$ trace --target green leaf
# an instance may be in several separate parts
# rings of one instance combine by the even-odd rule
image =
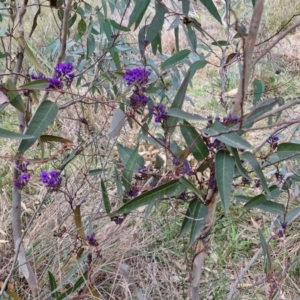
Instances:
[[[94,51],[96,46],[95,41],[94,35],[91,32],[87,38],[87,54],[86,56],[88,60],[92,55]]]
[[[262,186],[263,187],[265,192],[270,196],[271,196],[270,191],[267,184],[265,177],[259,164],[255,157],[252,153],[248,152],[244,152],[241,156],[241,158],[247,160],[255,171],[259,178],[260,178]]]
[[[66,297],[74,292],[76,292],[86,281],[88,277],[88,271],[86,271],[75,283],[73,287],[72,287],[62,294],[61,295],[58,299],[58,300],[62,300],[66,298]]]
[[[187,57],[191,52],[190,50],[186,49],[178,52],[164,61],[161,65],[161,69],[163,70],[166,69],[171,66],[177,63]]]
[[[205,220],[206,215],[207,217],[208,211],[208,210],[206,206],[200,203],[202,202],[198,201],[200,204],[201,205],[198,204],[195,208],[193,216],[194,220],[193,219],[192,225],[189,243],[189,246],[191,246],[196,242],[200,235],[202,227],[203,227]]]
[[[126,191],[130,191],[131,189],[131,184],[134,170],[135,171],[137,170],[136,166],[138,158],[138,151],[139,145],[137,145],[137,146],[131,154],[124,167],[124,169],[122,175],[122,180],[124,187]]]
[[[128,147],[122,145],[118,143],[117,145],[117,149],[121,160],[124,166],[126,165],[132,154],[135,150]],[[135,170],[144,166],[145,165],[145,161],[143,157],[138,154],[137,155],[137,161],[135,166]]]
[[[137,0],[134,8],[129,18],[128,28],[129,27],[131,27],[135,22],[135,26],[134,30],[138,27],[150,3],[150,0],[142,0],[144,1]]]
[[[68,20],[68,29],[69,29],[73,26],[75,22],[77,17],[77,13],[74,13],[72,17]]]
[[[267,275],[271,272],[272,268],[272,266],[271,259],[269,251],[269,246],[266,241],[260,229],[257,231],[259,232],[259,236],[263,252],[264,256],[265,266],[264,270],[266,275]]]
[[[194,192],[196,196],[197,195],[201,200],[202,198],[202,196],[199,190],[194,186],[192,182],[191,182],[187,179],[185,177],[181,177],[180,179],[179,177],[179,182],[182,184],[188,189]]]
[[[164,164],[164,161],[157,153],[156,156],[154,168],[156,169],[160,169]]]
[[[187,27],[187,36],[189,43],[189,44],[192,49],[192,51],[196,52],[197,50],[197,37],[195,31],[193,30],[193,26],[192,24],[188,24]]]
[[[111,207],[109,199],[106,188],[105,184],[103,180],[101,180],[101,184],[102,196],[104,203],[106,213],[109,214],[111,210]]]
[[[73,142],[72,141],[58,136],[50,135],[41,135],[39,139],[41,140],[39,141],[46,142],[57,142],[62,143],[73,144]]]
[[[222,21],[217,9],[214,4],[212,0],[200,0],[201,3],[207,8],[210,13],[216,20],[222,24]]]
[[[172,116],[177,117],[181,119],[187,120],[198,121],[208,121],[208,119],[196,114],[189,113],[181,110],[181,109],[176,108],[172,108],[168,110],[168,116]]]
[[[41,90],[45,89],[49,87],[49,81],[46,79],[40,79],[42,80],[38,80],[32,81],[23,85],[19,87],[20,89],[35,90]]]
[[[277,152],[273,153],[266,163],[267,166],[269,163],[273,163],[277,162],[291,158],[296,159],[294,158],[299,158],[300,154],[300,144],[292,143],[282,143],[278,145]]]
[[[206,145],[197,131],[192,125],[185,121],[184,122],[180,127],[182,135],[183,136],[188,147],[190,147],[194,157],[199,161],[201,161],[206,158],[209,154],[209,151]]]
[[[29,139],[33,138],[33,135],[25,135],[11,131],[3,129],[0,128],[0,137],[12,139]]]
[[[284,216],[280,218],[280,222],[282,223],[283,222],[288,222],[288,223],[295,219],[299,215],[300,211],[300,206],[298,206],[291,210],[290,209],[284,218]]]
[[[190,77],[191,75],[190,79],[192,79],[196,72],[197,71],[200,69],[204,68],[206,66],[207,62],[204,60],[199,60],[195,62],[191,65],[189,70],[190,70],[191,73]]]
[[[228,46],[230,43],[228,41],[224,40],[221,40],[213,42],[212,41],[211,45],[216,46]]]
[[[8,78],[7,82],[6,84],[8,89],[7,94],[8,97],[10,101],[10,104],[13,106],[22,113],[25,113],[25,106],[23,101],[22,98],[18,92],[16,87],[11,78]]]
[[[254,87],[253,96],[253,102],[252,100],[253,105],[256,105],[260,100],[263,95],[265,90],[265,86],[264,82],[256,78],[253,82]]]
[[[80,36],[84,35],[87,29],[87,26],[84,20],[82,19],[78,22],[77,29],[77,30]]]
[[[246,149],[251,147],[251,146],[247,141],[243,139],[237,134],[233,132],[228,134],[224,133],[220,134],[221,132],[225,132],[230,129],[227,128],[220,123],[219,122],[215,122],[208,128],[203,130],[203,132],[209,136],[213,136],[219,140],[227,145],[240,149]]]
[[[48,275],[50,286],[51,291],[53,291],[57,290],[57,285],[55,279],[53,275],[50,271],[48,271]],[[57,299],[59,296],[58,292],[56,291],[57,292],[53,292],[51,293],[51,297],[53,297]]]
[[[255,7],[256,1],[257,0],[252,0],[252,4],[254,8]]]
[[[121,182],[119,178],[119,176],[116,165],[114,165],[114,176],[116,184],[117,190],[117,195],[119,196],[123,195],[123,188]]]
[[[184,14],[188,15],[190,7],[190,0],[182,0],[182,10]]]
[[[252,179],[248,176],[247,171],[242,165],[241,160],[239,156],[238,152],[236,148],[233,148],[229,146],[227,146],[228,150],[233,154],[235,160],[235,164],[240,174],[245,178],[249,180],[251,180]]]
[[[229,152],[224,150],[219,150],[216,155],[215,168],[215,174],[217,182],[217,186],[219,191],[221,200],[226,213],[227,214],[229,210],[230,199],[232,182],[233,179],[235,162],[233,157],[231,156],[230,156]]]
[[[120,58],[118,52],[114,49],[116,48],[111,48],[110,50],[110,54],[111,54],[117,70],[120,71],[121,71],[122,68],[121,67]]]
[[[70,280],[77,271],[78,273],[79,267],[80,269],[80,265],[85,259],[86,261],[87,255],[88,257],[88,252],[85,252],[75,263],[74,267],[70,270],[66,276],[59,285],[55,289],[51,291],[51,294],[47,295],[47,298],[51,296],[51,295],[57,291],[62,287],[68,282],[70,281]]]
[[[255,120],[259,117],[265,113],[270,111],[274,105],[275,106],[278,102],[278,101],[272,98],[267,98],[267,99],[263,101],[258,103],[251,111],[249,114],[244,117],[243,123],[243,127],[247,128],[253,126]]]
[[[146,40],[151,43],[158,33],[162,30],[165,18],[164,16],[167,12],[168,14],[168,9],[162,4],[158,2],[156,2],[156,13],[151,22],[148,29],[146,37]]]
[[[111,138],[118,136],[125,123],[126,119],[126,116],[123,111],[119,108],[117,108],[114,112],[114,114],[111,123],[110,128],[108,132],[108,136]]]
[[[175,179],[159,186],[153,189],[142,194],[130,201],[126,203],[119,209],[110,215],[110,216],[114,216],[128,213],[142,206],[146,205],[150,205],[154,203],[158,200],[162,200],[165,196],[172,197],[178,195],[185,189],[185,186],[180,183],[179,179]]]
[[[200,207],[201,203],[197,198],[191,201],[185,215],[186,216],[183,221],[182,224],[180,232],[179,237],[181,237],[185,234],[191,229],[193,223],[194,213],[195,215],[195,210],[199,210],[199,205]]]
[[[117,29],[118,30],[126,32],[130,32],[131,31],[130,28],[123,26],[115,21],[111,19],[109,19],[109,21],[113,28]]]
[[[156,55],[157,51],[158,50],[161,55],[162,53],[162,47],[161,38],[161,34],[160,31],[152,41],[151,43],[152,49],[153,54]],[[145,49],[145,46],[144,47]]]
[[[22,141],[19,146],[18,150],[19,154],[22,154],[32,146],[35,142],[42,134],[48,126],[55,118],[58,112],[58,108],[56,104],[48,100],[46,100],[40,104],[31,120],[25,133],[27,135],[32,135],[35,137],[31,139],[22,140]]]
[[[99,169],[95,169],[89,170],[88,174],[91,176],[95,176],[103,174],[107,169],[97,168]]]
[[[192,72],[188,71],[174,99],[171,105],[171,109],[174,108],[176,108],[181,109],[185,98],[187,87],[191,78],[191,73]],[[176,117],[172,117],[172,116],[167,119],[167,125],[169,128],[169,133],[171,136],[175,129],[175,127],[178,121],[178,118]]]

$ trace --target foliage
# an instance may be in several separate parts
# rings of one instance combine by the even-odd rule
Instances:
[[[269,286],[269,300],[282,288],[275,275],[269,243],[272,239],[284,237],[292,223],[298,218],[300,206],[291,206],[291,193],[297,194],[300,176],[298,171],[299,141],[286,138],[286,130],[293,126],[293,137],[299,130],[296,119],[291,120],[282,118],[281,113],[289,107],[300,103],[297,99],[287,102],[274,96],[264,97],[266,82],[255,78],[251,83],[254,95],[247,94],[245,45],[248,35],[239,31],[241,24],[234,10],[225,9],[235,21],[235,33],[228,29],[222,40],[217,40],[192,16],[193,4],[187,0],[179,2],[172,0],[167,4],[162,1],[101,1],[100,7],[84,2],[67,0],[64,5],[55,0],[41,9],[43,13],[52,9],[61,35],[50,41],[45,36],[44,61],[33,51],[38,47],[30,36],[44,25],[37,23],[40,12],[39,3],[29,35],[24,35],[24,18],[27,2],[11,10],[8,2],[1,2],[1,41],[8,41],[9,47],[2,43],[0,69],[3,74],[0,103],[1,114],[10,114],[18,124],[20,133],[0,127],[0,138],[14,139],[9,156],[1,157],[5,163],[13,160],[13,169],[5,186],[12,186],[13,212],[12,222],[14,243],[22,255],[15,255],[34,297],[64,299],[73,294],[100,297],[95,277],[95,264],[101,259],[105,241],[113,235],[112,230],[102,242],[95,233],[102,230],[97,222],[98,218],[106,218],[119,227],[135,212],[151,219],[155,208],[168,204],[176,213],[184,208],[185,213],[178,236],[190,235],[185,251],[195,250],[191,288],[191,299],[199,299],[199,284],[216,210],[222,210],[227,216],[233,214],[235,201],[242,203],[242,214],[247,215],[251,211],[261,210],[274,215],[271,227],[275,234],[267,240],[260,228],[256,237],[261,242],[264,259],[265,284]],[[58,239],[68,235],[72,243],[75,259],[65,256],[62,270],[64,277],[58,282],[56,271],[50,264],[40,283],[28,263],[23,245],[19,246],[34,222],[36,215],[43,208],[51,212],[51,202],[56,195],[62,198],[73,218],[73,222],[62,221],[54,236]],[[213,55],[220,58],[219,72],[220,98],[217,110],[211,115],[187,112],[188,91],[198,73],[212,64]],[[226,94],[230,79],[226,70],[236,60],[241,70],[239,80],[242,91],[241,107],[236,115]],[[29,221],[22,218],[17,208],[21,206],[21,199],[41,193],[42,189],[46,190],[39,206]],[[164,53],[163,36],[168,19],[172,19],[167,31],[174,33],[176,53]],[[212,0],[200,0],[217,24],[222,22],[219,12]],[[152,162],[146,161],[141,152],[141,147],[157,149]],[[267,47],[269,41],[258,35],[258,50],[261,42]],[[254,139],[248,134],[262,132],[262,140]],[[2,295],[14,269],[12,264],[10,274],[3,284]],[[182,50],[179,43],[184,39],[188,42]],[[96,199],[100,204],[95,205],[92,210],[89,205]],[[122,272],[130,283],[129,276],[123,266]],[[144,296],[137,287],[131,292]],[[27,229],[22,234],[20,227]],[[62,127],[68,122],[67,130]],[[70,286],[62,289],[68,282]],[[244,55],[244,61],[238,59]]]

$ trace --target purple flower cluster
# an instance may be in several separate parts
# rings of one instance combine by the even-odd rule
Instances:
[[[248,179],[244,177],[242,179],[242,183],[243,185],[247,185],[251,184],[251,180]]]
[[[147,83],[151,72],[147,70],[144,68],[134,68],[136,69],[127,70],[124,75],[123,77],[126,82],[128,86],[135,85],[143,85]]]
[[[31,74],[31,78],[36,80],[41,79],[48,79],[49,83],[49,85],[48,89],[59,89],[63,88],[63,80],[67,84],[65,85],[70,86],[75,76],[74,74],[72,62],[61,62],[60,64],[59,62],[55,68],[55,76],[53,77],[46,78],[43,74],[39,73],[38,75],[34,74]]]
[[[172,163],[176,166],[176,173],[177,171],[178,175],[180,174],[185,174],[189,176],[190,176],[194,173],[193,172],[188,161],[186,160],[183,161],[179,158],[176,157],[172,159]]]
[[[17,178],[19,179],[14,180],[14,186],[20,190],[28,183],[30,178],[30,174],[28,173],[24,173],[22,174]]]
[[[129,198],[133,198],[137,196],[139,192],[139,188],[137,186],[133,185],[132,186],[130,190],[125,192],[125,193]]]
[[[267,141],[270,145],[272,149],[276,149],[278,145],[279,137],[274,135],[271,135],[267,140]]]
[[[254,182],[254,186],[257,188],[259,188],[261,184],[261,180],[259,179],[255,179]]]
[[[240,122],[240,118],[231,114],[230,112],[229,115],[223,118],[223,121],[221,123],[226,126],[227,125],[236,124]]]
[[[130,99],[130,106],[135,110],[139,109],[141,107],[145,107],[148,102],[148,98],[145,94],[145,84],[147,84],[151,72],[147,70],[144,68],[134,68],[136,69],[127,70],[124,75],[123,77],[126,82],[128,86],[134,85],[134,89],[133,94]]]
[[[62,181],[62,177],[60,176],[60,172],[55,170],[51,170],[53,171],[47,172],[45,171],[41,172],[40,177],[42,181],[42,183],[46,185],[48,187],[54,190],[58,190],[60,186]]]
[[[217,186],[217,182],[215,177],[214,174],[211,174],[210,178],[209,179],[206,183],[209,189],[215,189]]]
[[[222,144],[220,140],[216,139],[212,142],[208,142],[208,146],[210,150],[215,150],[213,149],[217,150],[220,150],[222,148]]]
[[[166,107],[161,103],[150,108],[150,113],[151,115],[155,115],[155,121],[156,123],[160,123],[163,120],[167,118],[168,113]]]
[[[87,241],[90,246],[96,246],[94,247],[98,246],[98,243],[96,239],[95,238],[95,233],[90,234],[92,235],[87,235],[86,238]]]
[[[29,162],[20,162],[17,166],[16,164],[16,169],[24,173],[27,173],[28,172],[27,167],[29,164]]]

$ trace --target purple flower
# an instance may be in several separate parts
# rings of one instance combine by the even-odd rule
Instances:
[[[214,150],[220,150],[222,148],[222,144],[220,140],[216,139],[211,143],[211,142],[208,143],[208,147],[210,148],[210,150],[216,149]]]
[[[58,190],[60,186],[62,181],[62,177],[60,175],[59,171],[53,170],[49,172],[44,171],[42,172],[41,172],[40,176],[42,183],[46,185],[48,187],[54,190]]]
[[[158,123],[165,119],[166,118],[168,113],[166,108],[161,102],[160,104],[153,106],[155,107],[150,108],[150,113],[151,115],[155,115],[155,122]]]
[[[254,184],[256,188],[259,188],[261,184],[261,180],[259,179],[255,179],[254,182],[256,184]]]
[[[138,107],[143,107],[147,104],[148,100],[148,97],[146,95],[142,94],[135,94],[131,97],[130,102],[130,106],[135,109],[140,108]]]
[[[268,139],[267,140],[267,141],[273,149],[276,149],[278,145],[279,137],[274,135],[270,135]]]
[[[33,73],[31,75],[31,79],[38,80],[47,78],[46,77],[44,74],[40,73],[37,75]]]
[[[133,185],[132,186],[130,190],[125,192],[125,193],[129,198],[133,198],[137,196],[139,192],[139,188],[137,186]]]
[[[17,166],[16,164],[16,169],[22,172],[27,173],[28,169],[27,171],[27,167],[29,164],[29,162],[23,162],[19,163]]]
[[[92,235],[87,235],[86,238],[87,241],[90,246],[98,246],[98,243],[95,238],[95,233],[90,234]]]
[[[135,83],[135,84],[139,84],[142,85],[147,83],[151,72],[147,70],[144,68],[134,68],[136,69],[127,70],[124,75],[123,77],[127,84],[129,86]]]
[[[60,64],[59,62],[55,68],[56,73],[58,78],[62,76],[64,76],[72,74],[73,70],[73,66],[72,62],[61,62]]]
[[[208,185],[209,189],[215,189],[217,186],[217,182],[215,176],[212,174],[209,179],[206,183]]]
[[[60,79],[59,79],[55,77],[51,78],[48,78],[49,84],[48,90],[49,89],[59,89],[63,87],[63,84]]]
[[[252,181],[244,177],[242,179],[242,184],[245,185],[249,185],[251,182]]]
[[[30,174],[28,173],[24,173],[22,174],[17,178],[19,179],[14,180],[14,186],[20,190],[28,183],[30,178]]]
[[[236,124],[240,122],[240,118],[231,114],[230,112],[228,116],[223,118],[223,120],[222,124],[225,125]]]
[[[177,173],[181,174],[185,174],[189,176],[190,176],[194,173],[193,172],[188,161],[186,160],[183,161],[179,158],[176,157],[172,159],[173,164],[178,167],[176,169]]]

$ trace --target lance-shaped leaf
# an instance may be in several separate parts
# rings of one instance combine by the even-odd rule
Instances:
[[[55,118],[58,112],[58,108],[56,104],[48,100],[47,100],[40,104],[31,120],[25,133],[27,135],[31,135],[35,137],[31,139],[22,140],[22,141],[19,146],[18,151],[19,153],[23,153],[31,147],[35,142],[42,134],[48,126]]]
[[[235,162],[233,157],[231,156],[230,156],[229,152],[224,150],[219,150],[216,155],[215,166],[215,174],[218,188],[223,206],[227,215],[229,208],[231,191],[232,181],[233,179]]]
[[[48,271],[48,275],[50,286],[51,291],[53,291],[57,290],[57,285],[55,279],[53,275],[50,271]],[[57,291],[55,292],[54,292],[50,295],[53,297],[57,299],[58,299],[59,295]]]
[[[253,102],[252,100],[253,105],[257,104],[260,100],[263,95],[265,90],[265,86],[264,82],[256,78],[253,82],[254,87],[253,96]]]
[[[81,206],[79,205],[78,204],[74,210],[73,209],[75,223],[77,231],[78,236],[81,238],[81,241],[83,245],[86,245],[86,237],[83,225],[81,213]]]
[[[122,175],[122,181],[126,191],[130,191],[131,189],[131,183],[133,175],[133,172],[137,169],[136,166],[138,158],[138,149],[139,145],[137,145],[137,146],[131,154],[124,167],[124,169]]]
[[[0,137],[14,139],[30,139],[34,137],[32,134],[31,136],[25,135],[11,131],[3,129],[0,128]]]
[[[49,81],[46,79],[42,79],[38,80],[32,81],[23,85],[19,87],[20,89],[35,90],[43,90],[49,87]]]
[[[179,177],[179,182],[182,184],[188,189],[194,192],[196,196],[200,197],[199,198],[203,200],[202,197],[202,196],[199,190],[194,186],[192,182],[191,182],[187,179],[183,177],[181,177],[180,179]]]
[[[124,166],[125,166],[130,158],[130,157],[135,150],[128,147],[122,145],[118,143],[117,145],[117,149],[121,160]],[[135,169],[136,170],[139,168],[143,167],[145,165],[145,161],[143,157],[138,154],[137,155],[137,159]]]
[[[117,195],[120,196],[123,194],[123,188],[120,180],[119,177],[118,171],[116,166],[114,164],[113,170],[114,168],[114,176],[116,184],[117,190]]]
[[[264,270],[266,275],[267,275],[271,272],[272,268],[271,258],[269,250],[269,246],[263,235],[263,234],[259,228],[258,233],[259,231],[259,236],[263,252],[264,256],[265,267]]]
[[[228,150],[233,154],[235,160],[235,164],[240,174],[245,178],[249,180],[251,180],[252,179],[248,176],[247,171],[242,165],[241,160],[239,156],[238,152],[236,148],[233,148],[229,146],[227,146]]]
[[[175,179],[144,193],[123,205],[122,207],[110,215],[110,216],[114,216],[128,213],[142,206],[147,205],[151,205],[157,201],[162,199],[167,196],[172,197],[180,194],[185,188],[185,186],[179,182],[179,179]]]
[[[189,246],[192,246],[200,236],[200,232],[203,226],[205,221],[205,217],[207,216],[208,210],[206,206],[204,205],[199,201],[200,205],[198,203],[197,206],[195,208],[193,216],[194,220],[192,221],[192,225],[189,243]]]
[[[101,184],[102,196],[104,203],[105,210],[107,214],[109,214],[111,210],[111,207],[109,199],[106,188],[105,184],[103,180],[101,180]]]
[[[184,101],[187,88],[188,85],[191,78],[191,73],[192,72],[188,71],[173,101],[171,105],[171,108],[174,108],[181,109]],[[171,136],[175,129],[175,127],[178,121],[178,118],[176,117],[172,117],[172,116],[167,119],[167,124],[169,128],[169,133]]]
[[[89,175],[91,176],[95,176],[100,175],[106,171],[108,169],[104,169],[101,168],[97,169],[93,169],[88,172]]]
[[[23,101],[22,98],[18,92],[16,87],[11,78],[8,78],[6,84],[8,89],[7,94],[8,97],[10,101],[10,104],[13,106],[22,113],[25,113],[25,106]]]
[[[203,160],[204,159],[209,155],[209,151],[206,145],[197,131],[192,125],[185,121],[180,127],[182,135],[184,138],[188,147],[191,147],[191,150],[195,158],[199,161]]]
[[[300,144],[292,143],[283,143],[279,145],[277,149],[277,152],[273,153],[269,159],[264,166],[270,164],[268,163],[273,163],[277,162],[291,158],[296,159],[294,158],[299,158],[300,154]]]
[[[177,117],[181,119],[187,120],[198,121],[207,121],[208,119],[196,114],[189,113],[181,110],[182,109],[174,108],[170,108],[168,111],[168,115],[171,116]]]
[[[171,66],[177,63],[187,57],[191,52],[190,50],[186,49],[185,49],[178,52],[164,61],[161,65],[161,70],[166,69]]]
[[[214,4],[213,0],[200,0],[201,3],[207,8],[209,12],[216,20],[222,24],[222,21],[217,9],[215,5]]]
[[[164,164],[165,162],[157,153],[154,166],[155,169],[160,169]]]
[[[165,14],[168,13],[168,8],[167,10],[166,6],[159,2],[157,2],[155,3],[156,7],[156,13],[151,22],[148,29],[146,37],[146,40],[151,43],[153,40],[161,30],[162,30],[165,18]]]
[[[146,10],[150,3],[150,0],[144,0],[142,1],[136,0],[136,3],[134,8],[129,18],[128,28],[129,27],[131,27],[135,22],[135,29],[138,27],[146,11]]]
[[[242,159],[243,159],[247,160],[254,170],[260,179],[261,181],[262,187],[263,187],[265,192],[271,197],[271,194],[269,189],[264,175],[262,171],[261,167],[253,154],[249,152],[245,152],[241,155]]]
[[[199,210],[200,205],[201,207],[201,202],[196,198],[191,201],[185,215],[186,216],[183,221],[182,224],[179,237],[181,237],[191,229],[195,212],[195,210]]]
[[[63,138],[58,136],[50,135],[41,135],[40,137],[40,141],[45,142],[57,142],[62,143],[73,144],[73,142],[71,140]]]
[[[118,136],[121,130],[125,124],[126,118],[126,116],[123,111],[119,108],[117,108],[114,112],[114,114],[111,123],[110,128],[108,132],[108,136],[112,138]]]
[[[246,149],[251,147],[251,146],[247,141],[243,139],[237,134],[233,132],[231,133],[221,133],[231,129],[227,128],[220,123],[219,122],[215,122],[208,128],[202,130],[203,132],[209,136],[212,136],[216,138],[227,145],[240,149]]]

